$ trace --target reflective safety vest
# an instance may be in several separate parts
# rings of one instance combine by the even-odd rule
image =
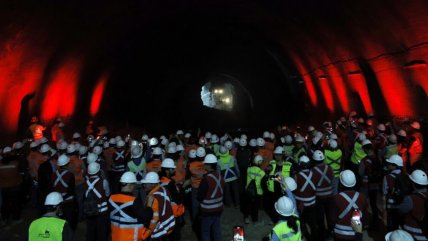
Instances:
[[[218,144],[213,144],[212,146],[212,150],[213,152],[216,156],[220,156],[221,154],[219,150],[220,149],[220,145]]]
[[[306,154],[306,152],[304,148],[303,147],[295,151],[295,147],[293,150],[293,158],[296,163],[300,160],[299,159],[301,156]]]
[[[225,182],[229,182],[237,180],[238,178],[236,173],[237,173],[234,160],[231,155],[227,154],[220,154],[220,157],[218,161],[218,164],[220,168],[222,175],[224,178]]]
[[[69,183],[70,179],[73,178],[74,180],[73,174],[67,170],[56,170],[53,176],[52,175],[53,181],[53,186],[55,191],[60,193],[64,199],[64,201],[68,201],[73,199],[75,195],[68,195]],[[72,193],[74,193],[74,190],[72,190]]]
[[[293,154],[294,145],[284,145],[283,147],[284,151],[284,155],[287,157],[292,156]]]
[[[143,240],[147,231],[143,224],[139,223],[137,218],[132,216],[131,214],[125,212],[124,209],[133,205],[135,197],[129,195],[121,194],[115,194],[110,196],[109,202],[113,209],[114,210],[110,213],[111,227],[112,237],[112,241],[138,241]]]
[[[428,193],[426,190],[427,189],[419,191],[415,190],[410,196],[413,204],[413,207],[404,217],[403,229],[408,232],[413,236],[414,240],[428,240],[428,236],[425,235],[423,231],[420,223],[428,212],[428,210],[425,210],[425,203],[428,198]]]
[[[84,182],[83,173],[84,165],[83,161],[76,156],[77,155],[74,155],[70,156],[70,161],[68,170],[72,173],[73,173],[75,180],[75,184],[78,185],[83,184]]]
[[[358,165],[363,158],[367,155],[362,148],[362,144],[357,141],[356,141],[354,145],[353,154],[352,152],[351,158],[351,162],[357,165]]]
[[[178,204],[175,199],[174,201],[171,196],[171,202],[172,210],[174,217],[179,217],[183,215],[185,211],[185,206],[182,204]],[[160,186],[166,188],[172,180],[166,177],[162,177],[160,181],[161,182]],[[174,187],[177,191],[178,192],[180,191],[174,182]]]
[[[174,179],[176,183],[178,183],[182,184],[184,182],[186,175],[186,167],[185,169],[186,164],[183,156],[181,156],[176,162],[176,164],[175,175],[171,178]]]
[[[334,228],[335,237],[342,239],[349,239],[353,240],[355,233],[351,226],[350,221],[352,217],[352,211],[355,209],[362,211],[364,215],[365,210],[362,209],[366,207],[366,201],[365,197],[358,192],[354,191],[345,191],[341,192],[334,197],[336,207],[338,215]]]
[[[326,197],[332,195],[333,191],[332,182],[333,177],[331,167],[325,164],[320,164],[318,165],[313,167],[314,173],[319,174],[320,178],[316,184],[316,195],[320,197]]]
[[[172,232],[175,225],[175,218],[173,214],[170,197],[168,191],[163,187],[159,186],[153,189],[150,194],[152,194],[155,200],[152,205],[153,215],[151,222],[150,228],[152,232],[150,237],[153,239],[158,239]],[[154,224],[157,225],[152,229]]]
[[[135,160],[138,158],[134,159],[130,160],[127,164],[128,170],[132,172],[136,175],[137,180],[139,181],[143,178],[145,169],[146,167],[146,162],[144,158],[140,157],[139,160],[140,161],[139,165],[136,165]]]
[[[334,150],[330,150],[326,149],[324,152],[325,157],[324,162],[324,163],[328,165],[332,168],[334,176],[335,177],[339,177],[341,169],[341,163],[342,155],[342,151],[339,149]]]
[[[286,221],[279,221],[275,226],[272,231],[279,239],[281,241],[301,241],[301,238],[300,221],[297,221],[297,223],[298,231],[296,232],[288,226]],[[271,240],[272,238],[272,233],[270,238]]]
[[[265,175],[265,173],[260,167],[256,166],[252,166],[247,169],[247,177],[246,184],[245,188],[247,189],[249,184],[253,179],[255,182],[257,193],[257,195],[263,195],[263,190],[261,186],[261,181],[262,179]]]
[[[289,162],[284,161],[280,175],[281,175],[284,177],[289,177],[290,175],[291,168],[292,164]],[[267,188],[270,192],[274,192],[274,186],[275,181],[274,180],[269,178],[267,181]],[[272,176],[277,174],[276,167],[277,166],[276,161],[272,160],[271,163],[272,169],[269,175]]]
[[[86,179],[85,188],[85,197],[87,198],[90,192],[94,193],[97,198],[97,204],[99,212],[100,213],[104,212],[108,210],[107,198],[106,197],[103,183],[103,179],[97,176],[88,176],[90,177]]]
[[[316,186],[314,183],[313,171],[306,169],[301,171],[296,175],[297,190],[296,188],[295,193],[295,199],[300,202],[306,207],[309,207],[315,205],[316,201]]]
[[[146,173],[150,172],[154,172],[159,173],[161,170],[161,160],[157,159],[155,159],[151,161],[146,163]]]
[[[191,174],[191,184],[193,188],[198,188],[202,179],[204,174],[206,173],[203,162],[199,161],[193,161],[190,163],[189,170]]]
[[[121,151],[116,151],[113,155],[113,161],[111,170],[114,172],[125,172],[125,151],[123,150]]]
[[[391,144],[393,145],[388,145],[384,148],[386,149],[384,158],[387,159],[391,157],[392,155],[397,154],[398,154],[398,146],[395,144]]]
[[[57,217],[49,217],[45,216],[47,217],[42,217],[32,222],[29,229],[29,241],[61,241],[62,239],[62,235],[64,226],[66,222],[66,221]]]
[[[201,210],[203,212],[218,212],[223,210],[223,195],[224,181],[220,174],[216,172],[217,173],[210,173],[206,175],[205,176],[206,180],[208,183],[208,190],[204,198],[200,204]]]

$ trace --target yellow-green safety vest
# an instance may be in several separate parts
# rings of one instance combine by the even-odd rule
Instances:
[[[398,146],[395,144],[390,145],[386,146],[386,152],[384,157],[386,158],[384,159],[387,159],[391,157],[392,155],[397,154],[398,154]]]
[[[298,220],[297,223],[298,231],[296,232],[288,226],[286,221],[279,221],[281,222],[277,223],[273,229],[273,231],[279,239],[281,241],[301,241],[301,234],[300,227],[300,223]],[[272,239],[272,237],[269,238]]]
[[[306,154],[306,152],[304,148],[303,147],[301,148],[294,154],[293,153],[293,158],[296,163],[298,163],[299,159],[302,154]]]
[[[284,161],[283,162],[283,167],[282,165],[281,175],[284,177],[289,177],[292,164],[290,162]],[[270,192],[274,192],[274,183],[275,181],[271,179],[268,179],[267,184],[267,188]],[[277,165],[275,160],[270,161],[270,165],[272,165],[272,169],[269,175],[275,175],[276,171],[276,165]]]
[[[326,149],[324,152],[325,157],[324,162],[325,164],[330,166],[332,168],[334,175],[334,177],[339,177],[341,169],[341,163],[342,155],[342,151],[339,149],[334,150],[330,150]]]
[[[235,163],[232,157],[229,153],[225,153],[227,154],[220,154],[220,157],[218,161],[218,164],[222,173],[225,182],[228,182],[236,180],[238,178],[237,175],[235,167]]]
[[[64,226],[66,221],[62,219],[55,217],[42,217],[32,222],[29,229],[29,241],[61,241],[62,239],[62,234]]]
[[[284,145],[283,147],[284,151],[284,155],[287,156],[292,156],[293,154],[294,145]]]
[[[351,158],[351,162],[358,165],[363,158],[367,155],[362,148],[362,144],[357,141],[356,143],[355,141],[353,152]]]
[[[219,150],[220,150],[220,145],[218,144],[214,144],[212,145],[212,149],[213,153],[217,156],[220,156],[221,154]]]
[[[265,173],[260,167],[256,166],[252,166],[247,169],[247,177],[246,184],[245,188],[247,189],[249,184],[251,181],[251,180],[255,180],[256,189],[257,191],[257,195],[263,195],[263,190],[261,186],[261,181],[262,179],[265,175]]]

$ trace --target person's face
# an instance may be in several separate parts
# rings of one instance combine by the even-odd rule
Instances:
[[[276,161],[279,162],[277,161],[282,161],[282,159],[283,159],[281,154],[275,154],[274,156]]]
[[[157,184],[147,183],[143,185],[144,189],[146,192],[150,192],[155,186]]]

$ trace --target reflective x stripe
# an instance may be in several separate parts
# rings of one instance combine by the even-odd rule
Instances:
[[[334,228],[334,232],[337,234],[347,236],[354,236],[355,234],[355,233],[352,228],[351,226],[347,226],[338,224],[336,224]]]
[[[323,170],[322,172],[318,166],[317,165],[314,169],[321,175],[321,177],[317,184],[318,187],[321,186],[321,185],[325,179],[328,183],[329,184],[331,184],[331,180],[327,177],[328,166],[325,165]]]
[[[210,176],[215,181],[216,185],[216,186],[212,194],[211,193],[211,198],[214,198],[217,192],[218,189],[223,195],[223,191],[222,189],[220,180],[216,178],[213,174],[208,174],[208,176]]]
[[[90,191],[92,190],[98,198],[101,198],[102,196],[95,187],[96,183],[100,180],[100,178],[96,178],[93,182],[90,182],[88,178],[86,181],[86,182],[88,186],[88,190],[87,188],[85,196],[88,197]]]
[[[307,186],[310,185],[315,191],[316,189],[316,188],[314,184],[311,179],[313,174],[311,171],[308,177],[305,173],[301,172],[298,174],[301,175],[305,180],[305,182],[303,186],[301,187],[300,192],[304,192],[305,191]]]
[[[332,164],[336,164],[340,165],[340,161],[342,157],[336,158],[338,159],[334,159],[332,158],[327,156],[326,158],[331,162],[327,163],[330,165]]]
[[[135,223],[139,221],[135,218],[133,218],[124,212],[123,209],[132,205],[133,203],[133,201],[127,202],[120,205],[121,206],[118,205],[110,199],[109,198],[109,203],[111,204],[114,209],[110,214],[110,218],[113,220],[122,221],[124,222]]]
[[[57,177],[54,183],[54,186],[57,186],[59,181],[60,182],[61,182],[62,185],[66,188],[68,188],[68,184],[61,178],[69,171],[66,170],[60,174],[58,170],[55,173],[55,174]]]
[[[162,216],[164,216],[166,211],[166,203],[167,203],[166,201],[170,202],[170,198],[168,196],[164,187],[161,187],[162,191],[163,192],[155,192],[154,195],[158,195],[164,198],[164,202],[162,203],[164,203],[163,207]]]
[[[125,158],[124,155],[124,151],[120,151],[122,152],[115,152],[116,154],[115,160],[119,160],[120,158],[124,159]]]
[[[424,241],[428,240],[428,238],[425,236],[420,228],[417,228],[406,225],[405,226],[404,224],[403,229],[407,231],[412,235],[415,240],[420,241]]]
[[[358,205],[357,207],[356,202],[359,196],[359,194],[360,193],[356,192],[352,199],[351,201],[351,199],[346,193],[342,192],[338,194],[341,195],[348,203],[347,207],[345,208],[339,216],[339,219],[341,219],[345,217],[351,210],[353,208],[358,209]]]

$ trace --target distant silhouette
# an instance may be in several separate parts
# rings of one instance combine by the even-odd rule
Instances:
[[[24,96],[22,100],[21,99],[21,104],[18,121],[18,126],[16,135],[18,139],[24,138],[24,136],[28,127],[29,123],[30,116],[29,105],[30,100],[34,98],[35,96],[35,91]]]

